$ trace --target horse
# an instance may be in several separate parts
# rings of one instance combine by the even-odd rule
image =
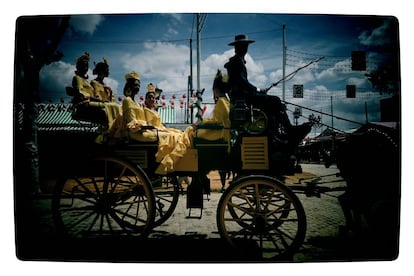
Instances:
[[[345,192],[338,199],[344,213],[346,222],[345,229],[359,235],[369,238],[372,251],[376,253],[378,257],[395,258],[398,250],[399,217],[400,201],[400,166],[401,162],[400,155],[400,145],[399,141],[400,133],[398,127],[389,127],[377,124],[367,124],[350,134],[342,141],[337,143],[336,156],[336,163],[341,175],[346,182]]]

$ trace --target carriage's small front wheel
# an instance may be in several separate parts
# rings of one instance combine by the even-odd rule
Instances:
[[[177,205],[179,198],[180,192],[182,188],[176,177],[177,176],[160,176],[152,179],[152,186],[154,191],[155,199],[155,203],[156,213],[155,217],[154,228],[164,223],[173,213]]]
[[[66,176],[59,179],[56,185],[52,205],[53,216],[58,232],[71,237],[83,237],[131,234],[146,235],[152,229],[155,217],[155,200],[151,185],[145,173],[140,169],[125,161],[111,157],[100,157],[86,162],[82,162],[81,166]]]
[[[304,240],[306,232],[306,217],[302,204],[294,193],[286,186],[281,182],[274,178],[263,176],[247,176],[239,179],[230,186],[224,193],[219,201],[217,213],[217,224],[220,235],[234,247],[239,247],[245,245],[250,247],[253,243],[263,259],[280,259],[289,257],[298,250]]]

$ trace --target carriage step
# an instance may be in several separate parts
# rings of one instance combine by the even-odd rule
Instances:
[[[205,199],[201,199],[201,203],[198,198],[196,202],[194,199],[189,199],[188,195],[187,198],[187,207],[185,208],[189,209],[189,212],[187,216],[186,217],[187,219],[191,219],[195,218],[197,219],[201,219],[203,211],[203,200],[207,200],[208,201],[210,200],[209,195],[210,194],[206,194],[206,198]],[[191,215],[192,208],[193,209],[200,209],[200,214],[197,216]]]
[[[202,215],[203,205],[203,190],[201,186],[199,185],[193,185],[193,184],[188,186],[187,191],[187,201],[186,208],[190,210],[186,218],[196,218],[201,219]],[[192,209],[200,209],[200,213],[199,216],[192,216],[191,213]]]
[[[189,212],[187,216],[186,215],[186,219],[200,219],[202,218],[203,208],[188,208],[189,210]],[[197,216],[191,215],[191,210],[193,209],[200,209],[199,215]]]

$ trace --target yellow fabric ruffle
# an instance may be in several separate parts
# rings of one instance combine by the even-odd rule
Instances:
[[[155,156],[156,162],[160,164],[156,170],[156,174],[164,175],[174,171],[174,166],[179,159],[183,157],[189,147],[191,147],[191,143],[187,133],[176,129],[167,128],[162,125],[160,117],[158,113],[149,109],[143,107],[137,103],[130,97],[126,97],[123,102],[122,107],[122,115],[118,115],[114,122],[110,131],[112,137],[118,138],[127,137],[141,142],[158,141],[158,150]],[[142,126],[153,126],[158,130],[142,130]]]
[[[120,105],[114,102],[105,102],[104,105],[104,109],[108,119],[108,125],[109,129],[111,129],[114,122],[118,116],[122,114],[122,110]]]
[[[156,154],[156,161],[160,164],[156,170],[156,174],[164,175],[170,173],[174,171],[174,166],[179,159],[184,156],[188,148],[192,147],[191,146],[190,140],[186,132],[159,132],[159,144],[158,151]]]

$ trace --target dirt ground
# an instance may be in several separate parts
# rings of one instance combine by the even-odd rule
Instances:
[[[303,172],[301,173],[294,173],[296,174],[290,176],[286,176],[284,182],[287,184],[299,184],[301,181],[313,178],[317,176],[313,174],[308,172]],[[222,187],[220,176],[218,172],[219,171],[211,171],[208,175],[209,180],[210,178],[210,183],[211,191],[221,191]],[[226,177],[225,182],[225,188],[227,188],[229,184],[233,179],[231,175]],[[182,178],[178,180],[180,181],[181,180],[184,187],[186,183],[186,179]]]

